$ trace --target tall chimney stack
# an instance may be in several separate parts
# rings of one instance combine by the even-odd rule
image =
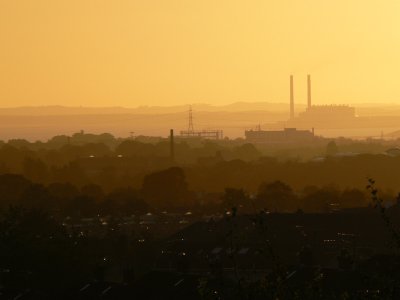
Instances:
[[[293,119],[294,117],[294,94],[293,79],[293,75],[290,75],[290,119]]]
[[[307,75],[307,96],[308,104],[308,108],[311,108],[311,76],[309,75]]]
[[[175,149],[174,140],[174,130],[172,129],[170,129],[170,157],[172,162],[174,162],[175,158],[175,154],[174,147]]]

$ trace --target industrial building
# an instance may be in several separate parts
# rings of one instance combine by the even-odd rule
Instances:
[[[252,143],[295,143],[311,141],[314,139],[314,129],[310,130],[299,130],[295,127],[285,128],[282,130],[263,130],[259,127],[255,130],[246,130],[245,133],[246,140]],[[290,120],[288,121],[293,121],[295,119],[294,106],[294,88],[293,77],[291,74],[290,79]],[[310,86],[310,80],[309,82],[309,99],[310,99],[311,95]],[[311,101],[309,100],[309,105],[311,106]]]
[[[315,121],[316,123],[336,120],[339,121],[345,119],[350,119],[355,118],[355,108],[344,105],[320,105],[308,107],[306,111],[302,113],[300,113],[299,118],[302,119],[307,119]]]
[[[348,121],[353,121],[356,117],[355,112],[355,108],[347,105],[312,105],[311,98],[311,78],[309,74],[307,77],[307,107],[305,112],[300,113],[297,119],[294,119],[294,112],[291,112],[291,119],[298,122],[302,123],[304,122],[309,123],[313,123],[313,127],[323,123],[330,123]],[[291,97],[291,102],[292,104],[293,99]],[[292,110],[293,104],[290,105]]]
[[[304,130],[298,130],[295,128],[285,128],[282,130],[249,130],[245,131],[246,140],[252,143],[291,143],[311,141],[314,139],[314,131]]]
[[[289,127],[282,130],[261,130],[259,126],[256,130],[245,130],[245,136],[248,141],[254,143],[298,143],[311,141],[315,138],[314,131],[314,127],[332,127],[353,122],[356,120],[355,108],[347,105],[313,105],[311,99],[311,76],[307,74],[307,107],[305,112],[301,112],[296,118],[294,108],[294,83],[293,76],[290,74],[290,116],[288,122],[282,123],[282,127]],[[312,130],[300,130],[297,128],[312,128]]]

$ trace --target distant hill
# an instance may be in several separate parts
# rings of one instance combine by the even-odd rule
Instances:
[[[398,130],[385,134],[386,137],[394,138],[395,139],[400,138],[400,130]]]
[[[165,106],[141,106],[132,108],[122,107],[79,107],[57,106],[43,106],[0,108],[0,115],[19,116],[40,116],[63,115],[107,115],[130,114],[166,114],[187,112],[189,108],[189,104],[185,105]],[[193,111],[200,112],[265,112],[289,114],[289,107],[288,103],[258,102],[235,102],[235,103],[224,105],[213,105],[201,103],[196,103],[192,105]],[[356,112],[358,116],[400,116],[400,105],[392,104],[361,103],[352,105],[356,107]],[[295,104],[295,112],[298,113],[304,111],[306,107],[304,104]]]
[[[0,115],[26,115],[33,116],[56,115],[104,115],[127,114],[164,114],[184,112],[188,111],[189,107],[189,103],[188,105],[172,106],[140,106],[135,108],[117,107],[78,107],[56,106],[26,107],[0,108]],[[254,103],[237,102],[232,104],[219,106],[204,104],[193,104],[192,107],[194,111],[215,112],[232,112],[255,111],[288,112],[288,105],[284,103],[252,102]],[[299,105],[295,108],[299,110],[303,110],[305,106]]]

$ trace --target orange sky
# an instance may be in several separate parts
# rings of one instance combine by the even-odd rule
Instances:
[[[169,105],[203,102],[219,105],[238,101],[267,101],[282,102],[288,100],[288,79],[290,72],[295,75],[296,101],[305,103],[305,82],[307,73],[312,73],[314,102],[325,103],[400,102],[400,0],[392,0],[172,0],[0,0],[0,106],[38,105],[105,106]]]

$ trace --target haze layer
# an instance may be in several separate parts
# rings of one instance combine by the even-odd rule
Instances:
[[[104,106],[117,105],[129,107],[140,105],[168,105],[201,102],[220,104],[242,101],[286,101],[288,97],[288,74],[295,74],[297,101],[305,101],[305,74],[312,73],[314,81],[314,99],[320,103],[395,102],[400,100],[400,87],[397,83],[400,67],[398,55],[400,51],[400,2],[396,0],[338,0],[334,1],[306,0],[299,1],[287,0],[272,1],[258,0],[245,1],[227,0],[214,1],[152,0],[121,0],[115,1],[95,0],[2,0],[0,4],[0,65],[0,106],[37,105],[65,105]]]

